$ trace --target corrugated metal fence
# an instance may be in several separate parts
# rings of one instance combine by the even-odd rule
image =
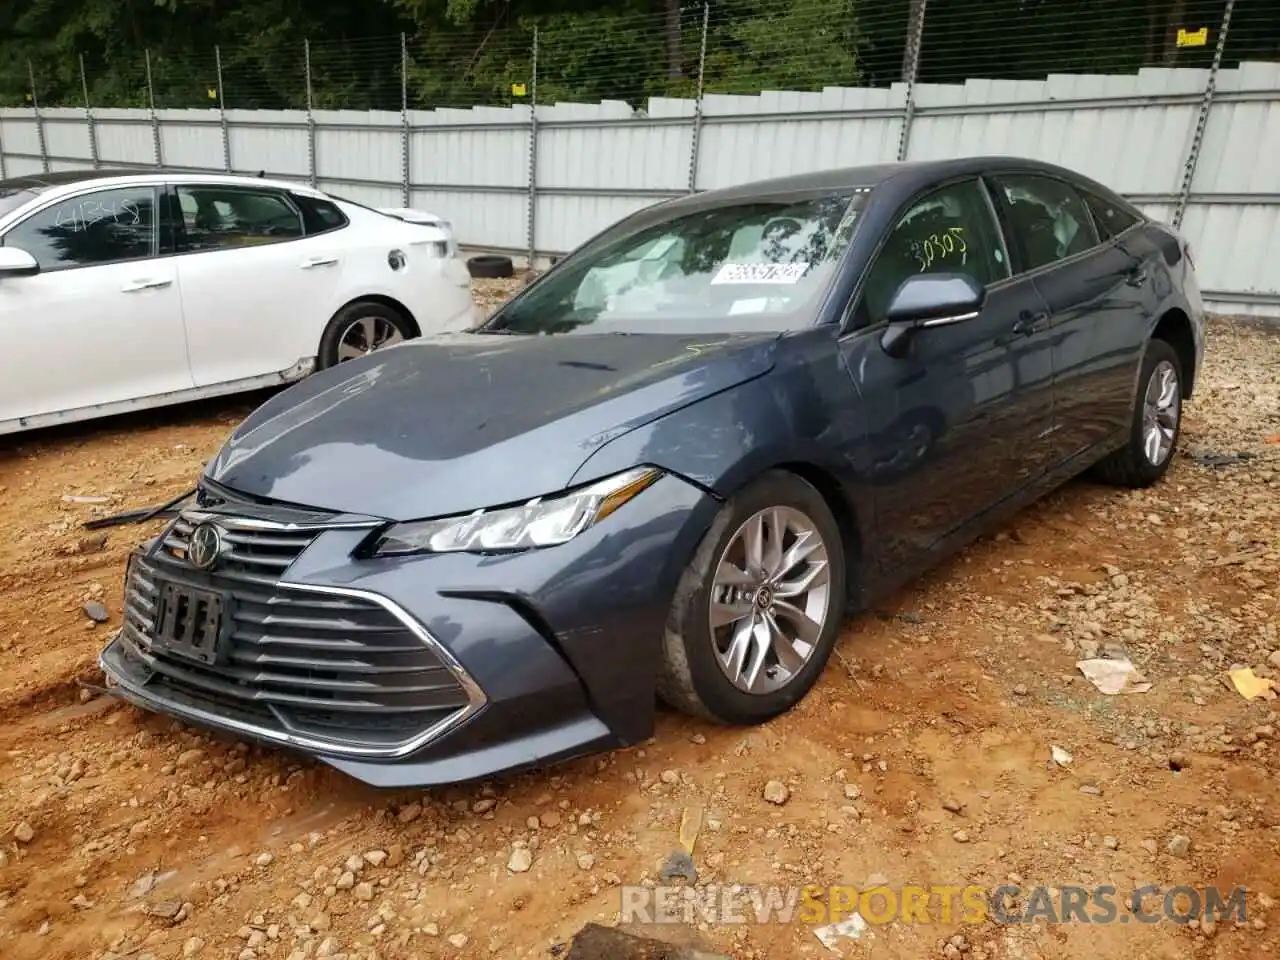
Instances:
[[[1130,76],[1053,75],[1042,81],[970,80],[962,85],[896,84],[889,88],[701,96],[696,99],[651,99],[643,112],[617,102],[391,112],[71,109],[0,109],[0,177],[92,166],[153,165],[196,171],[228,170],[302,180],[370,205],[420,206],[451,218],[464,246],[528,255],[564,253],[623,215],[662,198],[772,176],[824,168],[982,153],[1029,156],[1064,164],[1110,185],[1162,220],[1180,224],[1193,245],[1207,299],[1217,311],[1280,316],[1280,109],[1280,63],[1247,63],[1231,70],[1147,69]]]

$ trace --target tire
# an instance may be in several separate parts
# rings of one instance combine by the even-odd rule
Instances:
[[[1115,485],[1134,489],[1148,487],[1162,478],[1168,470],[1176,453],[1182,421],[1183,373],[1177,353],[1167,342],[1158,339],[1149,341],[1144,357],[1138,382],[1139,386],[1128,437],[1125,445],[1097,464],[1093,473],[1102,481]],[[1154,394],[1159,399],[1159,382],[1165,382],[1171,370],[1173,381],[1172,424],[1168,411],[1157,420],[1164,429],[1166,447],[1160,446],[1161,455],[1154,459],[1148,454],[1146,442],[1152,422],[1149,401]]]
[[[788,711],[811,690],[829,659],[842,627],[846,600],[846,560],[840,527],[821,494],[801,478],[783,471],[771,471],[731,498],[716,516],[679,581],[666,625],[657,688],[658,696],[670,706],[685,713],[729,725],[759,724]],[[715,574],[723,556],[735,559],[742,542],[738,534],[747,521],[772,508],[781,508],[783,515],[806,523],[820,539],[827,559],[826,613],[807,658],[786,679],[775,674],[774,684],[785,679],[777,688],[750,693],[733,683],[716,653],[736,631],[734,623],[714,630],[710,624]],[[774,622],[791,627],[790,616],[773,616]],[[742,602],[734,609],[750,609],[754,619],[758,608]],[[790,597],[771,608],[777,610],[791,599],[803,602],[805,597]]]
[[[467,259],[468,271],[473,278],[511,278],[514,274],[514,268],[512,260],[508,256],[496,255],[478,255]]]
[[[317,370],[327,369],[353,356],[344,356],[344,340],[351,334],[350,346],[358,349],[363,340],[352,327],[375,330],[375,350],[392,343],[413,338],[418,335],[412,323],[403,313],[385,304],[372,301],[363,300],[350,303],[337,312],[327,325],[322,336],[317,355]],[[384,333],[388,335],[388,339],[377,339]]]

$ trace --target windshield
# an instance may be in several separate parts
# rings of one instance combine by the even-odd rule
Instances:
[[[25,188],[0,188],[0,217],[4,216],[25,204],[39,195],[41,191]]]
[[[549,275],[503,307],[480,332],[531,334],[590,332],[674,333],[749,330],[785,330],[810,325],[819,300],[833,277],[839,258],[848,245],[867,191],[850,191],[800,199],[757,199],[701,209],[653,223],[652,212],[640,214],[638,229],[633,220],[624,221],[567,258]]]

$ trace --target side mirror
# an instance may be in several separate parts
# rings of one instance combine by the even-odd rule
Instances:
[[[33,275],[39,272],[40,268],[38,263],[33,256],[24,250],[14,247],[0,247],[0,278],[15,276]]]
[[[968,275],[947,273],[913,275],[903,282],[894,295],[885,314],[888,325],[881,339],[882,348],[891,356],[898,357],[905,355],[909,342],[917,330],[948,325],[976,318],[985,303],[985,288]]]

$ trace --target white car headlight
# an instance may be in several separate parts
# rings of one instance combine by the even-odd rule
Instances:
[[[535,498],[524,505],[494,510],[479,510],[467,515],[396,524],[387,530],[375,543],[372,551],[375,556],[390,556],[420,553],[489,552],[523,550],[565,543],[611,514],[658,480],[663,472],[653,467],[637,467],[567,493]]]

